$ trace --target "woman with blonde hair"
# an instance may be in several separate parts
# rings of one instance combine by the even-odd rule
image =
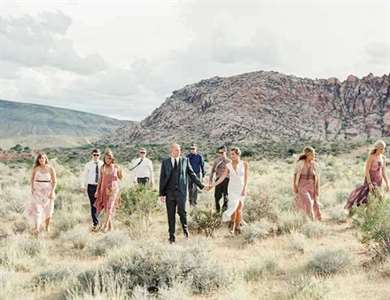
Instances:
[[[53,167],[49,165],[48,159],[45,153],[41,152],[36,156],[31,178],[31,186],[32,200],[27,207],[25,214],[27,218],[34,227],[33,232],[35,235],[39,234],[43,226],[46,231],[49,231],[50,222],[53,214],[56,183],[56,174]]]
[[[230,222],[231,232],[232,234],[241,232],[240,227],[243,205],[244,207],[244,199],[247,194],[247,188],[249,172],[249,165],[247,161],[241,160],[241,150],[237,147],[232,147],[230,151],[230,156],[231,162],[227,163],[223,175],[215,182],[214,187],[220,184],[224,181],[227,176],[229,176],[228,195],[228,206],[222,216],[222,222]]]
[[[382,186],[382,181],[384,181],[386,185],[385,191],[390,191],[388,179],[386,175],[386,160],[384,154],[386,145],[384,141],[378,140],[373,146],[369,153],[368,158],[365,164],[365,174],[364,183],[355,188],[348,197],[345,209],[351,210],[354,204],[358,206],[368,203],[368,196],[370,191],[373,192]]]
[[[297,211],[303,212],[312,219],[321,220],[321,213],[318,200],[320,192],[320,182],[319,169],[315,159],[316,155],[313,147],[308,146],[303,149],[303,153],[299,157],[295,169],[293,179],[293,184],[292,188],[295,195],[294,205]]]
[[[115,208],[119,206],[120,194],[119,180],[123,179],[122,178],[122,171],[120,167],[115,164],[115,159],[113,154],[110,150],[106,150],[103,159],[103,165],[100,170],[100,174],[96,194],[95,193],[96,200],[95,205],[98,214],[103,211],[106,215],[105,221],[103,222],[102,229],[105,232],[113,230],[113,217],[115,212]]]

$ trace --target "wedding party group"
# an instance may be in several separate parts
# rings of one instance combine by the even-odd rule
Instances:
[[[175,143],[170,146],[168,157],[161,162],[159,182],[159,200],[166,205],[168,224],[168,239],[170,243],[175,243],[176,219],[178,213],[185,239],[189,239],[189,232],[187,220],[187,199],[191,206],[197,206],[198,189],[207,192],[214,189],[215,210],[221,214],[222,221],[228,223],[231,234],[239,234],[243,223],[242,216],[246,196],[248,192],[249,170],[249,163],[241,158],[241,150],[237,147],[220,146],[217,150],[217,157],[213,162],[209,176],[206,178],[205,163],[203,157],[198,151],[196,144],[192,144],[189,155],[183,156],[181,146]],[[90,160],[85,166],[81,176],[81,191],[89,198],[92,224],[90,230],[107,232],[112,230],[115,211],[120,205],[121,181],[124,175],[122,168],[116,163],[113,152],[106,149],[102,158],[99,149],[93,149]],[[36,158],[31,176],[31,200],[26,210],[26,215],[33,227],[33,232],[36,236],[43,230],[48,231],[53,214],[57,179],[55,169],[51,166],[45,153],[39,153]],[[313,220],[321,221],[322,217],[319,200],[320,192],[320,169],[316,159],[316,150],[308,145],[297,158],[292,178],[292,189],[294,196],[292,200],[297,211],[306,215]],[[364,181],[352,191],[346,201],[345,208],[348,212],[355,206],[359,206],[368,202],[369,194],[373,193],[390,192],[389,181],[386,173],[385,142],[379,139],[370,150],[365,165]],[[138,150],[138,157],[132,161],[130,171],[134,172],[134,183],[140,185],[155,187],[155,181],[152,161],[147,156],[147,151],[144,147]]]

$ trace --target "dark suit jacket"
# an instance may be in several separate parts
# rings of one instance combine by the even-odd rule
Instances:
[[[188,177],[190,177],[195,184],[203,190],[204,186],[194,172],[188,159],[184,157],[180,157],[178,166],[179,170],[179,187],[178,194],[178,198],[185,201],[187,197]],[[172,164],[171,157],[162,161],[160,176],[160,180],[159,191],[160,196],[167,196],[167,185],[173,168]]]

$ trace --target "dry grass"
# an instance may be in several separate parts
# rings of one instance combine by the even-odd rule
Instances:
[[[290,190],[291,173],[293,169],[292,160],[251,162],[250,195],[244,214],[246,225],[241,236],[231,236],[225,225],[215,230],[211,238],[194,230],[189,241],[184,240],[177,218],[177,243],[173,246],[168,246],[166,214],[163,206],[153,212],[147,226],[138,217],[142,212],[117,220],[115,232],[107,234],[90,232],[88,228],[90,221],[88,200],[78,192],[78,177],[67,168],[55,162],[59,177],[59,186],[52,231],[36,239],[32,237],[21,213],[29,197],[29,171],[24,168],[11,168],[0,164],[0,217],[1,223],[0,238],[0,299],[57,299],[64,295],[69,299],[255,299],[296,299],[387,299],[390,292],[388,281],[390,270],[388,260],[367,272],[364,267],[370,259],[369,253],[357,238],[358,232],[346,216],[342,208],[346,197],[356,183],[361,182],[363,171],[361,159],[327,157],[320,157],[322,176],[321,200],[324,222],[314,224],[292,210],[292,194]],[[156,292],[146,289],[146,278],[157,278],[148,273],[138,276],[139,282],[131,290],[116,277],[104,277],[106,289],[98,290],[92,295],[91,290],[72,291],[76,279],[87,271],[115,265],[127,271],[138,270],[136,274],[157,269],[173,280]],[[199,205],[202,210],[213,206],[213,193],[200,193]],[[163,263],[180,266],[175,271]],[[153,253],[153,258],[147,259],[146,253]],[[182,275],[183,269],[193,273]],[[220,270],[228,277],[221,277]]]

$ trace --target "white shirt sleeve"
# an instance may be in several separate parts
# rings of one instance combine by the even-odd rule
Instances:
[[[153,184],[154,182],[154,175],[153,164],[151,160],[149,158],[148,164],[149,162],[150,176],[151,178],[150,179]]]
[[[88,183],[88,169],[89,163],[87,163],[84,167],[84,169],[81,176],[81,188],[86,188]]]

